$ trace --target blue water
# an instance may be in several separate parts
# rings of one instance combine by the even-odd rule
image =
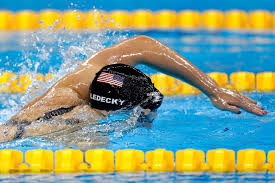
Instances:
[[[275,178],[274,174],[255,173],[253,174],[232,174],[210,173],[198,173],[194,174],[186,173],[177,173],[173,172],[163,173],[148,173],[140,172],[138,173],[123,173],[101,174],[41,174],[9,175],[0,175],[0,179],[4,182],[66,182],[98,182],[102,183],[116,182],[138,182],[142,183],[153,182],[193,182],[197,183],[204,182],[241,182],[239,183],[248,182],[274,182]]]
[[[0,40],[0,71],[11,71],[17,73],[42,73],[55,72],[57,76],[55,80],[70,71],[70,66],[74,67],[91,54],[100,49],[137,34],[144,34],[154,37],[176,50],[205,72],[216,71],[230,73],[237,71],[248,71],[252,72],[275,71],[275,35],[271,33],[265,34],[215,32],[203,32],[184,33],[179,31],[161,32],[157,31],[141,32],[126,32],[114,33],[108,31],[104,33],[61,33],[52,39],[52,34],[47,35],[40,33],[35,33],[31,35],[8,34],[6,40]],[[128,116],[124,114],[115,114],[95,126],[91,126],[90,129],[97,129],[92,138],[95,142],[90,148],[105,148],[113,150],[131,148],[146,151],[158,148],[164,148],[175,152],[180,149],[193,148],[205,151],[217,148],[225,148],[235,150],[250,148],[260,149],[265,151],[274,150],[275,142],[274,130],[275,126],[275,93],[250,92],[246,94],[257,101],[269,114],[261,118],[243,111],[241,115],[234,114],[216,109],[211,105],[210,101],[205,95],[191,96],[178,96],[166,97],[158,112],[158,116],[150,127],[131,125],[127,123]],[[41,175],[0,175],[0,181],[44,181],[59,182],[66,181],[83,182],[87,181],[108,182],[112,181],[127,182],[135,181],[144,182],[172,182],[191,181],[197,182],[210,181],[217,182],[274,181],[274,176],[270,174],[225,174],[205,173],[193,175],[172,172],[173,173],[99,174],[93,175],[89,174]],[[25,103],[41,93],[53,83],[48,82],[42,91],[37,93],[19,94],[0,94],[0,121],[3,122],[13,115]],[[59,141],[48,141],[42,138],[27,138],[0,144],[0,149],[12,148],[23,151],[40,148],[54,150],[61,149],[67,146],[75,148],[78,144],[65,144]],[[142,64],[137,67],[150,75],[157,71]],[[61,71],[67,69],[65,73]]]

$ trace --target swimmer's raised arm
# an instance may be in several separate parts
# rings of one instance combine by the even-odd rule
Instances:
[[[268,113],[260,107],[256,105],[257,102],[240,93],[237,91],[219,86],[215,81],[200,70],[185,58],[175,51],[158,41],[147,36],[136,36],[102,50],[83,63],[81,67],[91,64],[102,65],[102,66],[117,63],[121,63],[131,65],[135,65],[139,63],[143,63],[157,68],[166,73],[185,81],[199,89],[207,95],[215,106],[223,110],[228,110],[240,114],[241,112],[239,107],[247,111],[261,116]]]

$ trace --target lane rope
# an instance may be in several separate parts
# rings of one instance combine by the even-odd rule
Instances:
[[[175,153],[164,149],[158,149],[144,153],[143,151],[132,149],[119,150],[115,152],[104,149],[94,149],[84,152],[74,149],[70,149],[58,150],[54,152],[49,150],[36,149],[38,150],[29,150],[24,153],[17,150],[0,150],[0,173],[42,173],[40,172],[49,173],[53,172],[58,173],[96,172],[136,172],[140,171],[159,172],[169,172],[173,171],[182,172],[204,172],[202,171],[229,173],[236,172],[275,172],[275,151],[269,151],[266,159],[266,154],[264,151],[255,149],[249,149],[239,150],[236,154],[234,150],[222,149],[216,149],[210,150],[205,153],[201,150],[189,149],[179,150]]]
[[[275,91],[275,72],[250,73],[252,72],[235,72],[228,75],[225,73],[216,72],[208,73],[208,75],[212,78],[221,86],[235,89],[239,91],[246,91],[250,92],[255,90],[261,92],[270,92]],[[29,87],[32,83],[32,81],[36,83],[36,85],[40,83],[45,82],[49,81],[53,78],[54,74],[48,74],[44,75],[40,74],[36,75],[24,75],[26,74],[17,75],[13,73],[4,72],[0,76],[0,93],[25,93]],[[194,95],[202,93],[197,89],[190,85],[165,74],[158,73],[150,76],[155,86],[165,95]]]
[[[265,10],[257,10],[249,12],[246,12],[242,10],[232,10],[223,12],[219,10],[208,10],[201,12],[193,10],[184,10],[176,12],[172,10],[164,10],[153,12],[149,10],[138,10],[132,11],[116,10],[109,12],[101,10],[82,11],[74,10],[68,10],[63,12],[56,10],[44,10],[37,12],[29,10],[25,10],[17,12],[13,12],[6,10],[0,10],[0,30],[13,31],[28,31],[41,29],[49,31],[50,30],[74,30],[87,29],[94,30],[110,28],[111,29],[134,29],[143,30],[153,29],[168,30],[181,29],[185,30],[202,29],[217,30],[221,29],[236,30],[241,30],[266,31],[275,29],[275,14]]]

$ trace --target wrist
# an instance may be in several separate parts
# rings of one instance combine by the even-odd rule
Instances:
[[[216,81],[209,76],[207,76],[208,80],[206,83],[207,87],[206,86],[207,91],[206,89],[206,95],[209,97],[214,97],[218,95],[221,91],[222,90],[220,85],[218,85]]]
[[[222,91],[222,87],[218,85],[213,85],[213,86],[206,88],[208,89],[203,92],[210,98],[218,96]]]

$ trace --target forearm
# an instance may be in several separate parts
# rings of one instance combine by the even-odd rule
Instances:
[[[170,48],[163,44],[158,41],[146,36],[136,36],[105,49],[100,52],[95,56],[95,60],[104,61],[104,64],[122,63],[130,65],[135,65],[139,63],[143,63],[151,66],[156,67],[163,72],[176,77],[187,82],[203,91],[206,95],[210,96],[215,93],[215,91],[218,87],[217,83],[211,78],[205,74],[185,58]]]
[[[172,49],[161,43],[156,40],[150,38],[146,38],[149,40],[145,40],[146,44],[142,48],[142,58],[136,63],[143,63],[151,65],[156,67],[163,72],[174,76],[198,88],[207,95],[210,96],[214,93],[218,86],[218,85],[212,78],[208,76],[195,66],[192,63]]]

